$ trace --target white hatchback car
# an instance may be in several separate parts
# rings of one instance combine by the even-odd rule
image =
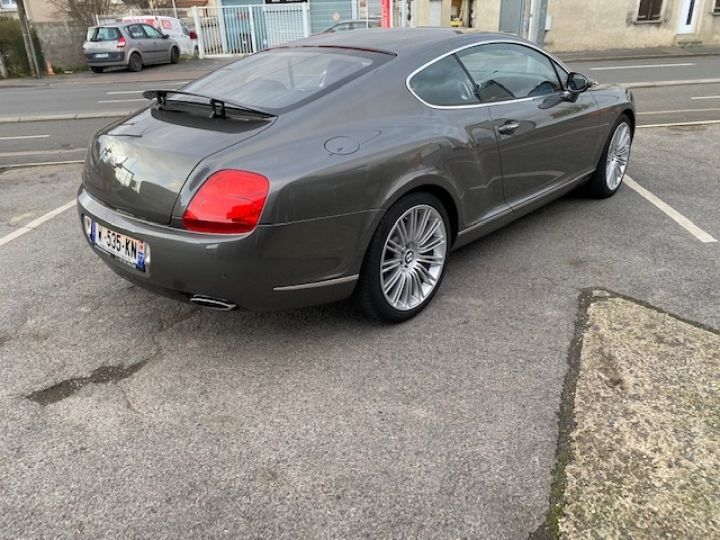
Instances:
[[[194,56],[198,55],[197,33],[189,30],[185,24],[178,18],[162,16],[143,15],[141,16],[127,16],[122,19],[123,22],[139,22],[151,25],[156,28],[162,33],[170,36],[179,46],[181,54],[186,55]]]

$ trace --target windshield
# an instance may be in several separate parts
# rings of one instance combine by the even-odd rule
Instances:
[[[273,112],[278,112],[308,101],[332,90],[392,57],[384,53],[326,48],[303,48],[276,49],[255,54],[240,60],[186,86],[182,90]],[[179,97],[168,99],[188,99]]]
[[[110,41],[114,41],[119,39],[120,35],[118,29],[114,27],[94,27],[88,29],[87,33],[86,40],[91,42]]]

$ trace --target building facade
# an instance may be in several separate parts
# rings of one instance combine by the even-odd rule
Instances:
[[[463,26],[488,31],[500,31],[523,35],[538,35],[536,40],[549,49],[558,51],[596,50],[626,48],[657,47],[677,45],[720,45],[720,0],[413,0],[414,24],[418,26],[435,25],[450,26],[453,16],[459,16]],[[537,34],[532,33],[533,18],[538,26]]]

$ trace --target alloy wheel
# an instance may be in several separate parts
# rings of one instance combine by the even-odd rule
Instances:
[[[622,122],[617,127],[614,133],[607,151],[606,170],[606,182],[608,189],[613,190],[617,189],[622,181],[628,165],[632,138],[630,128],[626,122]]]
[[[385,299],[394,308],[401,311],[411,310],[422,304],[434,290],[441,276],[447,253],[448,242],[446,226],[440,213],[432,206],[423,204],[411,207],[396,221],[385,241],[380,263],[380,282]]]

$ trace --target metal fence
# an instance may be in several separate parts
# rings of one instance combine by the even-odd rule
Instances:
[[[309,11],[306,3],[292,3],[288,4],[271,4],[239,6],[196,7],[192,9],[193,22],[192,27],[198,35],[200,56],[215,56],[253,53],[267,48],[283,44],[310,35]]]
[[[111,15],[96,15],[97,24],[106,24],[120,20],[126,16],[160,16],[177,17],[198,36],[198,49],[200,57],[248,54],[293,41],[322,31],[336,23],[354,19],[379,18],[381,13],[381,0],[313,0],[309,2],[270,3],[249,5],[154,9],[127,8]],[[406,0],[390,0],[392,26],[402,26],[401,6]]]

